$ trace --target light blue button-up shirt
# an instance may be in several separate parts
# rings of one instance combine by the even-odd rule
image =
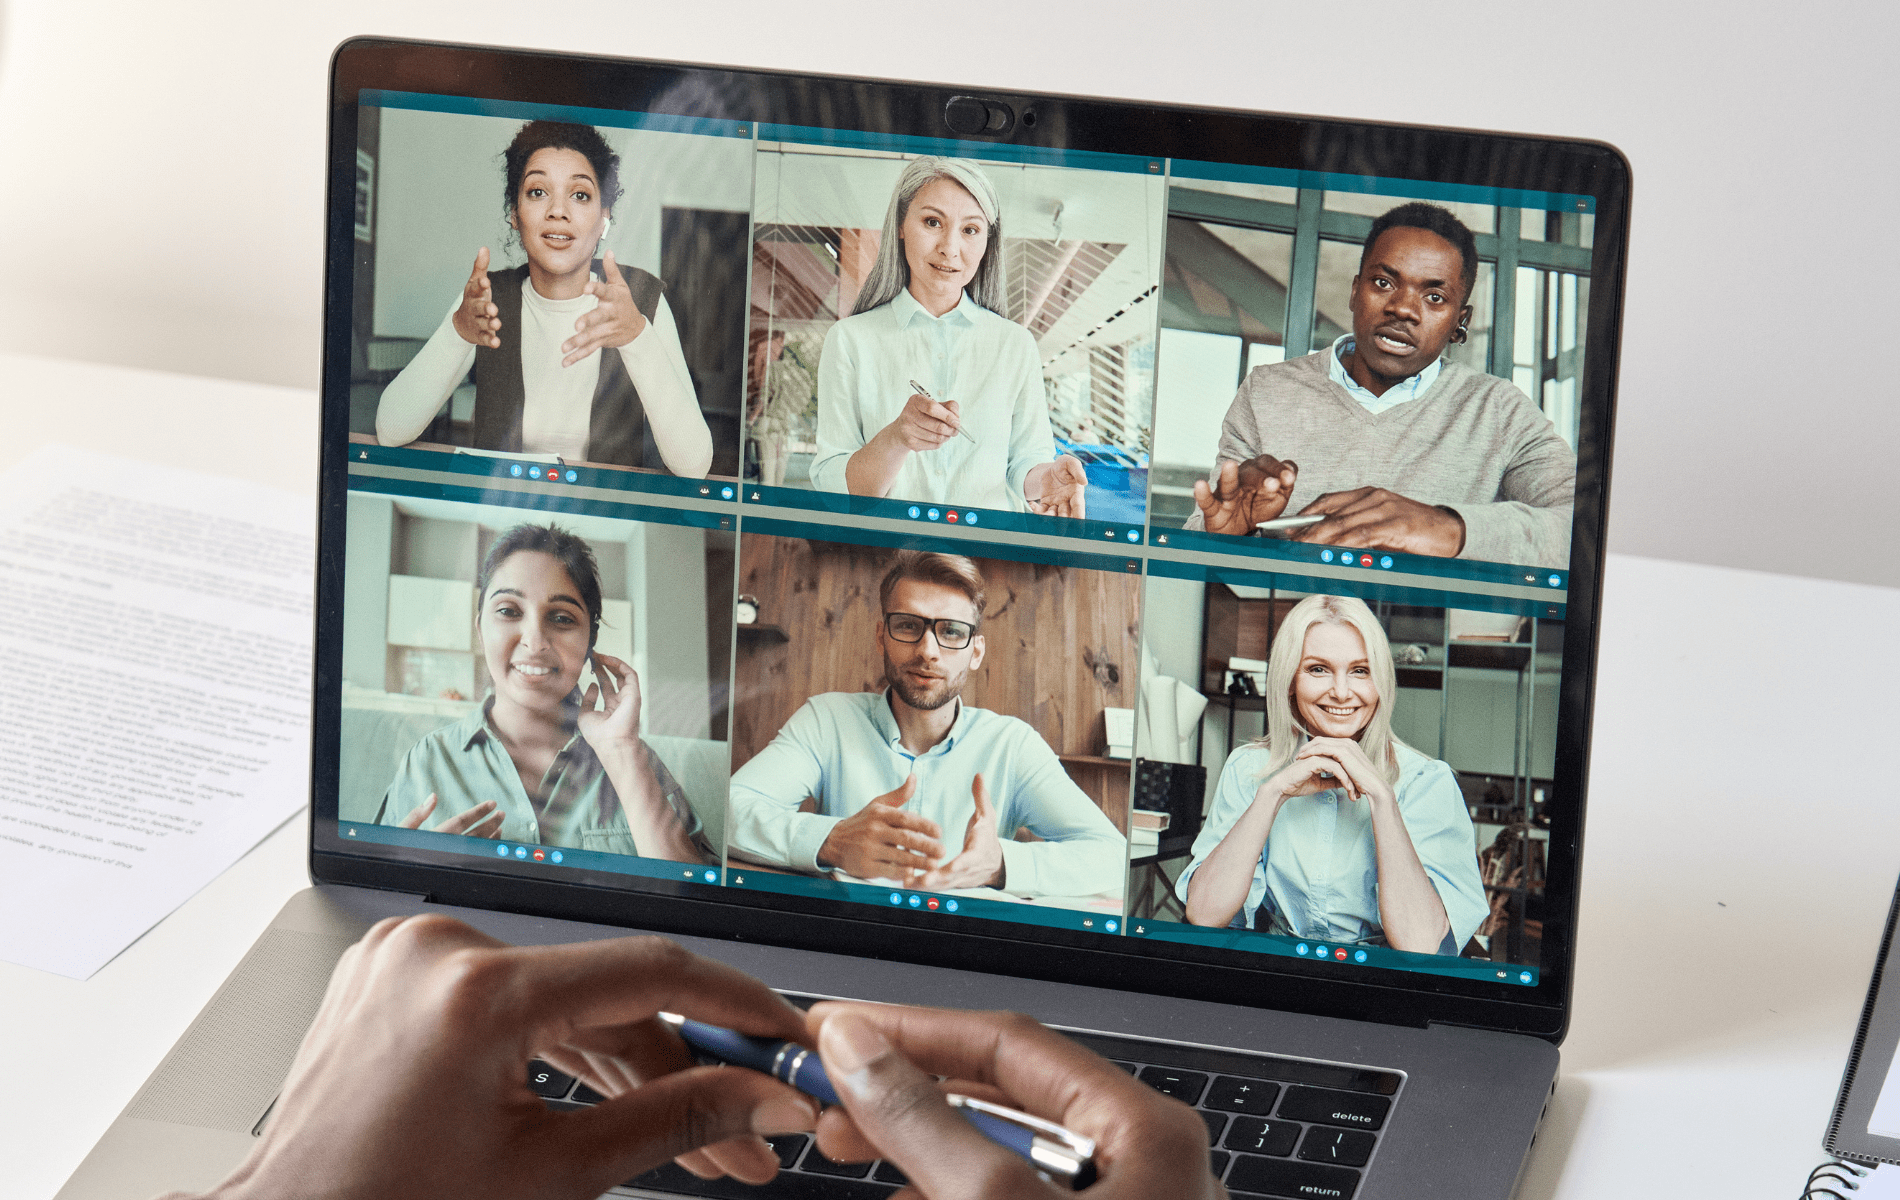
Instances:
[[[965,292],[956,308],[935,318],[906,290],[889,303],[838,322],[827,332],[818,367],[817,451],[811,467],[812,484],[821,490],[845,493],[847,460],[897,417],[912,394],[913,379],[937,400],[957,403],[962,428],[975,439],[956,436],[935,449],[910,453],[887,493],[888,498],[1021,511],[1026,509],[1023,485],[1030,469],[1056,458],[1037,346],[1027,329],[980,306]]]
[[[1005,867],[1004,890],[1014,895],[1075,897],[1121,893],[1127,855],[1126,841],[1104,814],[1070,779],[1052,750],[1026,721],[961,704],[948,737],[921,756],[907,752],[885,693],[838,693],[816,695],[793,714],[774,740],[735,773],[731,782],[729,848],[757,861],[817,874],[819,848],[837,823],[916,774],[919,784],[905,808],[939,824],[948,855],[959,851],[974,809],[973,777],[983,774],[996,813]],[[1010,840],[1020,828],[1044,840],[1032,843]],[[817,813],[797,811],[807,796],[816,801]]]
[[[1382,395],[1375,395],[1352,379],[1343,362],[1356,348],[1355,336],[1349,332],[1336,339],[1328,361],[1329,377],[1372,414],[1376,415],[1400,404],[1423,395],[1439,377],[1444,361],[1442,355],[1416,374],[1393,385]]]
[[[1288,799],[1278,811],[1236,924],[1278,934],[1351,944],[1384,937],[1379,913],[1376,853],[1369,803],[1354,801],[1337,789]],[[1395,791],[1401,818],[1429,879],[1446,909],[1451,931],[1442,953],[1458,953],[1490,913],[1477,861],[1475,832],[1452,768],[1401,744],[1397,748],[1400,772]],[[1271,757],[1268,748],[1247,745],[1229,754],[1206,823],[1194,842],[1191,863],[1177,881],[1177,893],[1185,903],[1194,873],[1252,804]]]

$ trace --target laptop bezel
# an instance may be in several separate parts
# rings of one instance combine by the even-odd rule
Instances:
[[[313,880],[425,895],[439,903],[925,963],[987,972],[1405,1025],[1454,1024],[1561,1039],[1569,1019],[1601,590],[1630,192],[1629,165],[1614,148],[1593,142],[1157,104],[361,37],[340,45],[332,59],[327,191],[316,683],[314,709],[310,872]],[[1149,942],[1097,936],[1087,945],[1055,945],[1023,938],[1021,927],[968,920],[956,931],[889,923],[882,911],[799,913],[796,920],[710,887],[659,895],[352,854],[334,834],[340,742],[341,663],[357,96],[365,88],[796,125],[846,127],[896,135],[946,137],[942,107],[954,95],[975,94],[1038,112],[1035,129],[1016,127],[1002,142],[1593,196],[1597,197],[1585,369],[1579,388],[1578,477],[1559,702],[1541,980],[1532,999],[1470,994],[1471,984],[1429,975],[1380,972],[1381,978],[1329,978],[1291,972],[1283,959],[1263,959],[1259,970],[1203,961],[1177,945],[1158,961]]]

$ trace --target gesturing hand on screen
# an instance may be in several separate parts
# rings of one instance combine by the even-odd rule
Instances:
[[[458,336],[467,343],[498,350],[501,344],[498,334],[502,324],[498,307],[493,301],[491,284],[488,277],[489,251],[485,246],[478,251],[470,277],[465,283],[461,303],[451,320]]]
[[[344,954],[260,1138],[247,1161],[208,1195],[236,1199],[304,1195],[425,1200],[516,1197],[585,1200],[671,1159],[704,1178],[726,1173],[752,1183],[771,1179],[778,1160],[758,1135],[810,1130],[815,1104],[762,1072],[694,1066],[688,1050],[654,1015],[665,1010],[776,1039],[809,1037],[802,1014],[751,977],[652,936],[543,947],[510,947],[443,915],[383,920]],[[609,1097],[586,1111],[552,1112],[528,1086],[528,1063],[536,1057]]]
[[[1099,1179],[1086,1193],[1101,1200],[1225,1200],[1226,1192],[1209,1171],[1206,1127],[1195,1113],[1073,1042],[1019,1014],[963,1012],[895,1006],[822,1003],[813,1008],[807,1020],[818,1027],[817,1046],[844,1107],[826,1109],[818,1124],[818,1147],[835,1162],[884,1158],[906,1173],[912,1189],[900,1195],[928,1200],[1051,1200],[1058,1195],[1024,1160],[989,1141],[941,1099],[945,1091],[989,1099],[1056,1122],[1095,1141]]]
[[[1052,462],[1034,467],[1025,478],[1024,492],[1031,511],[1039,514],[1078,518],[1086,517],[1085,493],[1088,482],[1083,463],[1073,456],[1064,454]]]
[[[815,856],[820,867],[840,869],[861,879],[893,879],[908,882],[944,855],[941,829],[934,821],[902,809],[918,787],[913,774],[898,789],[877,797],[858,812],[837,822]]]
[[[601,347],[620,347],[630,344],[647,326],[648,322],[635,303],[625,278],[615,263],[612,251],[607,251],[603,259],[604,279],[588,281],[583,291],[598,298],[597,306],[577,319],[575,326],[576,333],[562,344],[563,366],[570,366],[583,360]]]
[[[1001,887],[1004,881],[1004,864],[997,829],[997,820],[983,776],[979,773],[973,778],[972,791],[976,810],[968,823],[962,850],[957,856],[923,874],[914,886],[934,890],[958,888]]]
[[[1322,495],[1302,510],[1302,515],[1324,515],[1326,519],[1294,535],[1304,542],[1382,549],[1451,558],[1462,550],[1465,538],[1465,522],[1455,511],[1428,505],[1382,488],[1370,487]]]
[[[429,831],[487,838],[498,838],[506,816],[498,811],[498,802],[484,801],[461,813],[445,819]],[[419,830],[438,805],[438,795],[432,792],[425,802],[413,809],[397,822],[400,827]]]
[[[911,394],[899,414],[881,433],[884,437],[907,451],[927,451],[937,448],[956,436],[960,425],[960,413],[955,401],[938,401],[921,394]]]
[[[1197,480],[1194,486],[1194,497],[1208,532],[1242,536],[1251,535],[1257,523],[1279,517],[1285,509],[1297,478],[1298,465],[1290,460],[1279,460],[1268,453],[1240,463],[1226,462],[1221,463],[1213,488],[1205,480]]]
[[[625,661],[595,650],[591,655],[597,681],[586,690],[578,717],[578,726],[582,735],[598,756],[606,757],[637,742],[642,699],[638,675]]]

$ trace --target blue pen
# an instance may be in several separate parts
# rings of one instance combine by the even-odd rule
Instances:
[[[1059,1125],[1007,1107],[971,1097],[950,1093],[945,1099],[987,1138],[1024,1158],[1039,1171],[1072,1190],[1080,1190],[1095,1182],[1094,1142]],[[827,1104],[841,1104],[816,1052],[792,1042],[752,1036],[663,1012],[658,1014],[695,1051],[724,1063],[766,1073]]]

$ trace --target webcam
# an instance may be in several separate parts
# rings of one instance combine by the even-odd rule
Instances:
[[[952,132],[962,135],[1000,136],[1008,132],[1014,123],[1014,114],[1008,105],[998,101],[969,96],[953,96],[944,106],[944,122]]]

